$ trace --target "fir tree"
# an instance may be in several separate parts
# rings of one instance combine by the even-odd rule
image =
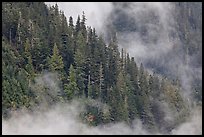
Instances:
[[[65,92],[68,99],[69,100],[73,99],[74,97],[78,97],[79,95],[79,89],[77,85],[77,79],[75,70],[73,66],[73,65],[70,66],[69,75],[69,83],[65,85]]]
[[[51,71],[62,71],[62,70],[64,66],[63,62],[62,57],[59,53],[59,51],[57,47],[56,42],[53,49],[53,54],[52,55],[49,59],[48,64],[49,62],[49,67]]]

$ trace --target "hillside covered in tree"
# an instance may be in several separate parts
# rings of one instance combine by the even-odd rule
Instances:
[[[114,8],[108,18],[109,22],[107,24],[108,27],[113,27],[118,32],[119,42],[124,44],[121,45],[122,48],[130,49],[129,52],[131,52],[135,47],[135,50],[140,49],[143,54],[133,52],[131,55],[134,56],[137,61],[141,60],[145,68],[152,70],[156,73],[166,77],[173,80],[178,79],[180,80],[183,88],[188,91],[189,96],[194,100],[198,102],[202,100],[202,32],[202,2],[187,2],[151,3],[138,3],[126,2],[116,3],[112,4]],[[145,53],[149,53],[150,51],[150,55],[146,55]]]
[[[106,43],[103,37],[98,35],[96,29],[86,25],[86,18],[85,13],[77,17],[77,22],[73,22],[73,18],[71,16],[67,19],[62,11],[60,11],[57,4],[48,8],[43,2],[3,2],[2,5],[2,114],[4,119],[9,119],[11,110],[12,111],[24,108],[33,111],[44,99],[48,106],[61,102],[69,102],[73,99],[82,99],[86,105],[86,111],[80,114],[80,118],[86,123],[92,126],[102,125],[124,121],[131,126],[134,119],[140,119],[145,128],[149,131],[158,131],[162,133],[166,133],[170,132],[172,128],[180,124],[189,115],[189,109],[180,93],[182,89],[179,80],[171,80],[156,74],[151,74],[144,68],[143,63],[139,64],[123,49],[119,52],[116,32],[114,29],[110,30],[110,42]],[[58,73],[57,79],[61,88],[56,95],[49,93],[49,88],[38,82],[36,87],[31,86],[36,84],[35,78],[46,72]],[[90,104],[93,100],[104,104],[108,106],[106,112],[103,108]],[[165,109],[171,110],[173,119],[166,119]]]

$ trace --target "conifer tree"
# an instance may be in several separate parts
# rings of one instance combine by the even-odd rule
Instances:
[[[31,51],[31,47],[29,41],[29,39],[27,38],[25,43],[24,50],[24,55],[26,60],[26,64],[25,68],[26,70],[29,74],[29,78],[33,79],[35,75],[35,74],[34,70],[35,72],[33,65],[32,56],[30,52]]]
[[[74,28],[73,19],[71,15],[69,18],[69,29],[68,34],[70,39],[73,38],[74,34]]]
[[[57,47],[56,42],[53,49],[53,54],[52,55],[49,59],[48,61],[50,70],[53,71],[62,71],[62,70],[64,66],[63,62],[62,57],[59,53],[59,51]]]
[[[75,28],[75,38],[78,34],[78,33],[81,29],[80,16],[78,16]]]
[[[73,65],[70,66],[69,75],[69,83],[65,85],[65,92],[68,99],[69,100],[75,98],[73,97],[78,97],[79,95],[79,89],[77,83],[76,71],[75,70],[73,66]]]
[[[76,69],[77,77],[77,84],[79,87],[79,89],[81,93],[81,95],[85,95],[87,98],[87,91],[85,94],[85,86],[87,85],[84,85],[84,81],[86,77],[85,74],[85,72],[84,71],[86,66],[85,65],[85,58],[86,60],[85,51],[84,53],[85,47],[86,45],[85,40],[82,35],[81,32],[80,32],[77,37],[76,42],[76,44],[77,48],[74,56],[74,60]]]
[[[86,24],[86,20],[85,13],[83,11],[81,23],[80,26],[80,28],[82,32],[83,37],[86,39],[87,39],[87,35]]]

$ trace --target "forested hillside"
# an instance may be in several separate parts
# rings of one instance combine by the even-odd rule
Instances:
[[[48,7],[42,2],[3,2],[2,5],[2,114],[4,119],[9,119],[10,112],[23,108],[32,111],[44,100],[49,107],[58,103],[69,102],[74,99],[81,99],[85,101],[86,107],[86,111],[80,114],[81,119],[90,125],[95,126],[124,121],[131,126],[134,119],[140,119],[145,128],[149,131],[154,131],[164,133],[168,133],[172,129],[183,121],[189,113],[189,109],[180,93],[182,89],[179,80],[171,80],[155,73],[151,74],[145,69],[142,63],[137,63],[134,57],[131,57],[125,49],[119,50],[116,30],[110,28],[110,42],[106,43],[103,36],[98,35],[96,29],[86,25],[86,13],[82,13],[77,17],[77,22],[73,22],[73,17],[66,18],[63,12],[59,10],[58,5]],[[59,81],[60,89],[57,94],[49,94],[49,88],[37,82],[38,86],[34,87],[31,85],[36,85],[36,77],[48,72],[57,73],[57,80]],[[98,101],[108,106],[106,112],[103,108],[90,104],[91,100]],[[173,119],[168,119],[165,114],[167,109],[171,111]]]
[[[202,100],[202,78],[200,77],[202,74],[202,28],[202,2],[182,2],[156,3],[139,3],[123,2],[121,3],[115,3],[112,11],[109,16],[107,26],[115,28],[118,33],[118,38],[122,48],[130,49],[128,51],[133,53],[131,55],[135,57],[136,61],[141,61],[146,69],[152,70],[158,74],[167,77],[172,80],[178,78],[181,82],[181,84],[184,89],[192,98],[198,102]],[[144,54],[140,54],[140,52],[133,51],[135,50],[141,51]]]

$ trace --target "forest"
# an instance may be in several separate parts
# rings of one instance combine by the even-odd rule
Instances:
[[[84,103],[86,107],[85,111],[79,115],[81,120],[91,126],[95,126],[124,121],[131,127],[132,123],[135,119],[140,119],[145,128],[149,131],[154,131],[164,133],[168,133],[177,125],[184,121],[189,114],[189,107],[185,100],[180,93],[183,89],[178,78],[173,79],[156,73],[149,73],[145,68],[143,63],[137,63],[135,59],[125,49],[119,50],[118,45],[117,30],[112,27],[109,31],[110,36],[108,44],[102,35],[98,35],[96,29],[86,25],[87,20],[85,11],[79,15],[74,23],[72,16],[66,18],[64,12],[60,10],[57,4],[49,7],[42,2],[3,2],[2,5],[2,114],[4,119],[9,119],[12,112],[23,108],[32,112],[39,106],[42,101],[46,103],[47,107],[51,106],[58,103],[68,103],[74,99],[81,99]],[[48,86],[44,83],[37,83],[36,77],[49,73],[58,75],[55,77],[59,83],[60,87],[56,94],[51,94]],[[164,108],[168,107],[173,113],[174,120],[165,119],[165,112]],[[97,106],[92,104],[93,101],[100,102],[108,106],[107,108]]]

